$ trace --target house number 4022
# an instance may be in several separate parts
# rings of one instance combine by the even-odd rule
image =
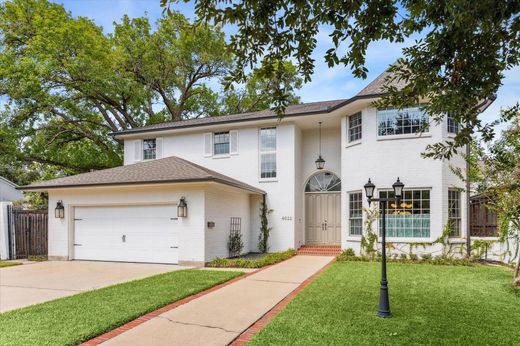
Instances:
[[[282,220],[287,221],[292,221],[292,216],[282,216]]]

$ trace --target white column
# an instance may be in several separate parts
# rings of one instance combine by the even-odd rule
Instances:
[[[8,228],[8,217],[7,210],[8,206],[13,204],[10,202],[0,202],[0,260],[9,259]]]

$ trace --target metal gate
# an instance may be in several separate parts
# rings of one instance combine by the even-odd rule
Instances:
[[[32,256],[47,256],[48,252],[48,215],[47,211],[33,210],[18,210],[8,205],[8,223],[9,229],[8,233],[9,249],[9,257],[12,259],[23,259]]]

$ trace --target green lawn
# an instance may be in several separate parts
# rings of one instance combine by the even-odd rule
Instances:
[[[6,261],[0,261],[0,268],[5,267],[20,265],[22,264],[18,262]]]
[[[392,318],[383,319],[376,316],[379,293],[380,263],[352,262],[338,262],[323,273],[302,292],[249,343],[253,345],[283,345],[287,344],[314,345],[515,345],[520,339],[520,290],[511,288],[511,271],[503,267],[481,266],[470,267],[405,264],[388,264],[388,273]]]
[[[201,270],[181,270],[96,290],[0,314],[0,345],[70,345],[79,343],[101,334],[158,308],[243,274],[238,272]]]

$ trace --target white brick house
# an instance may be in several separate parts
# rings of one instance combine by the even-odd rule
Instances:
[[[65,208],[65,218],[49,218],[49,254],[51,258],[109,260],[180,263],[204,263],[217,256],[226,256],[230,217],[240,217],[246,252],[257,250],[260,223],[259,212],[263,195],[272,211],[268,218],[271,226],[270,251],[277,251],[309,244],[329,244],[359,250],[364,218],[363,207],[369,207],[362,188],[369,178],[376,184],[378,193],[385,195],[398,176],[406,184],[403,204],[389,209],[388,240],[394,243],[429,242],[436,240],[451,215],[454,228],[453,242],[463,242],[467,227],[465,193],[458,191],[464,184],[450,171],[450,166],[465,168],[463,157],[455,156],[450,162],[422,158],[421,154],[429,144],[447,140],[455,134],[458,126],[447,119],[442,124],[432,124],[422,133],[415,132],[429,120],[417,105],[403,110],[374,108],[373,102],[382,96],[383,74],[353,98],[289,106],[282,121],[272,111],[266,111],[158,124],[115,133],[115,137],[124,141],[124,166],[31,185],[23,188],[49,192],[49,208],[52,216],[58,201],[62,201]],[[322,126],[321,155],[326,160],[324,170],[317,170],[315,162],[319,154],[319,122]],[[177,218],[176,206],[183,195],[188,205],[188,217]],[[205,170],[206,175],[200,176],[198,169]]]

